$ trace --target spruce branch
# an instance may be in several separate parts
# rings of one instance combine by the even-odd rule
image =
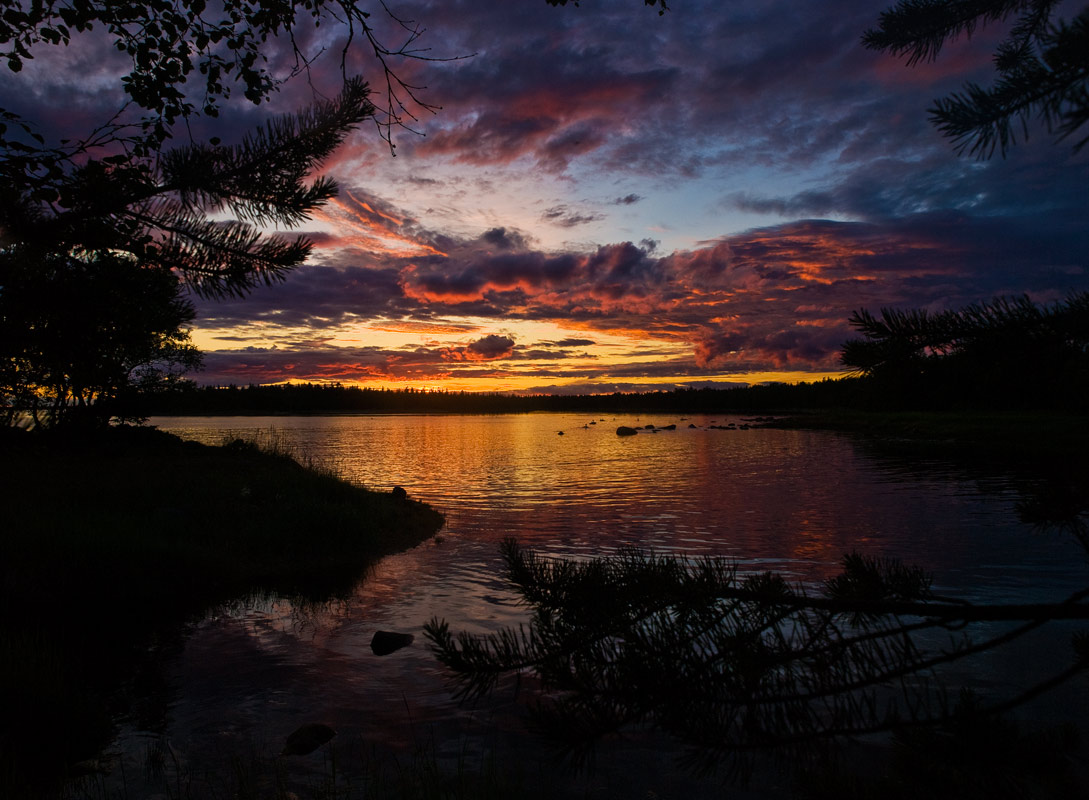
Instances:
[[[1061,4],[1059,0],[902,0],[880,16],[878,27],[863,34],[864,46],[906,56],[909,66],[936,59],[946,41],[962,36],[971,37],[982,25],[1014,19],[1008,34],[996,49],[994,60],[998,77],[992,88],[969,83],[961,91],[936,100],[930,111],[931,121],[953,142],[958,153],[967,153],[985,160],[997,152],[1004,156],[1010,147],[1028,138],[1030,121],[1039,120],[1049,133],[1063,141],[1089,125],[1089,8],[1069,20],[1051,20]],[[1089,134],[1073,142],[1075,153],[1089,141]]]
[[[769,750],[785,757],[804,757],[816,744],[846,735],[948,723],[950,702],[939,671],[946,666],[1012,644],[1053,619],[1089,619],[1089,588],[1054,604],[980,605],[933,596],[927,574],[894,561],[847,555],[842,574],[828,581],[819,595],[791,586],[774,574],[740,575],[735,565],[721,559],[690,560],[629,550],[584,562],[544,558],[509,541],[502,546],[509,576],[533,612],[530,625],[482,636],[453,635],[445,621],[432,620],[425,630],[437,658],[451,670],[461,696],[476,696],[494,689],[503,673],[534,670],[543,690],[533,709],[533,725],[579,767],[591,763],[594,742],[633,726],[655,726],[686,746],[691,764],[705,767],[726,758],[730,768],[743,768],[747,753]],[[1025,699],[1089,668],[1083,645],[1074,663],[1021,694]],[[984,621],[1020,622],[1012,628],[973,640],[967,626]],[[921,632],[960,629],[945,648],[924,647]],[[981,706],[985,714],[1010,708],[1009,700]]]

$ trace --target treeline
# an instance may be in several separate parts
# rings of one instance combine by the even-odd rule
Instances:
[[[130,398],[118,411],[125,416],[180,415],[238,415],[336,413],[521,413],[540,411],[602,413],[665,412],[690,413],[717,413],[843,407],[857,403],[860,379],[848,378],[791,385],[782,383],[725,389],[701,388],[651,392],[592,395],[540,395],[522,396],[510,394],[377,389],[333,384],[300,384],[193,387],[161,394]]]
[[[198,387],[191,385],[166,391],[131,393],[111,408],[115,415],[129,418],[163,414],[465,413],[585,412],[593,414],[648,412],[679,413],[759,412],[831,409],[949,411],[1030,411],[1089,412],[1089,293],[1080,292],[1052,305],[1037,305],[1027,297],[1001,298],[951,311],[882,309],[877,315],[860,309],[849,320],[861,337],[844,343],[840,360],[853,373],[841,378],[794,384],[777,383],[737,388],[680,388],[668,391],[587,395],[538,395],[377,389],[335,384],[298,384]]]

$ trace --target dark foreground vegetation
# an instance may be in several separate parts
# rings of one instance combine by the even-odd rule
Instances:
[[[379,556],[414,545],[435,533],[443,523],[441,515],[420,502],[351,485],[320,469],[304,467],[284,453],[267,452],[241,440],[217,448],[184,441],[153,429],[122,427],[76,434],[71,431],[0,431],[0,491],[3,495],[4,533],[0,543],[3,594],[0,598],[0,709],[0,797],[42,797],[81,760],[91,758],[106,744],[116,715],[157,713],[126,707],[126,683],[156,679],[156,654],[179,634],[180,623],[221,602],[268,591],[322,600],[351,589],[368,565]]]
[[[1077,727],[1072,723],[1049,727],[1022,726],[1003,716],[1043,692],[1084,676],[1089,667],[1089,637],[1081,630],[1070,635],[1070,651],[1054,653],[1045,678],[1000,697],[979,695],[966,686],[960,690],[942,669],[969,665],[982,654],[1007,654],[1049,621],[1089,619],[1089,587],[1049,604],[976,604],[934,594],[928,574],[896,561],[851,554],[843,559],[843,571],[815,592],[789,583],[781,574],[748,572],[725,558],[694,559],[630,550],[588,560],[544,558],[508,539],[503,548],[508,577],[532,613],[530,623],[483,636],[452,632],[445,621],[433,618],[424,630],[437,657],[451,670],[464,698],[476,698],[499,689],[503,677],[531,669],[539,679],[530,713],[539,734],[578,766],[590,762],[600,741],[646,727],[657,729],[683,746],[683,763],[698,772],[747,777],[760,754],[801,773],[799,796],[910,798],[1084,798]],[[857,765],[838,775],[835,744],[891,733],[899,764],[888,765],[876,781],[864,781]]]

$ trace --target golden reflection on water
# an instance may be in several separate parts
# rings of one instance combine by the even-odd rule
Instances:
[[[747,568],[781,570],[795,580],[820,581],[837,571],[842,556],[853,550],[898,557],[985,592],[1000,580],[1003,569],[1021,565],[1027,528],[1013,514],[1015,498],[981,490],[969,480],[878,461],[848,438],[825,432],[766,429],[718,431],[708,426],[739,419],[714,416],[533,414],[525,415],[410,415],[220,418],[163,418],[155,421],[161,428],[214,444],[235,436],[260,438],[270,432],[303,457],[331,467],[350,480],[383,492],[398,485],[447,514],[442,544],[427,543],[411,558],[399,557],[410,577],[395,576],[393,564],[373,589],[388,581],[390,596],[431,595],[455,603],[503,593],[496,581],[498,541],[509,535],[549,554],[588,557],[629,546],[734,558]],[[676,424],[676,430],[616,436],[617,425],[639,426]],[[986,540],[989,566],[980,565],[979,542]]]
[[[436,539],[377,563],[350,596],[328,605],[300,606],[278,599],[243,604],[195,625],[173,669],[177,696],[171,708],[169,737],[195,763],[216,758],[225,741],[267,751],[301,722],[320,720],[339,730],[338,747],[353,741],[403,752],[424,732],[443,749],[507,746],[524,758],[537,746],[522,736],[516,703],[505,696],[476,709],[460,707],[451,697],[443,673],[419,633],[431,616],[445,617],[456,631],[485,632],[526,621],[526,611],[503,578],[498,542],[509,535],[547,554],[587,558],[632,545],[688,554],[728,556],[750,570],[780,569],[790,580],[815,584],[837,572],[842,556],[852,550],[902,558],[934,573],[938,590],[981,601],[1062,596],[1069,580],[1079,580],[1083,554],[1057,540],[1043,548],[1013,513],[1017,495],[999,482],[982,488],[972,478],[883,461],[845,437],[827,433],[762,429],[729,431],[708,429],[715,417],[536,415],[497,416],[355,416],[239,418],[160,418],[159,427],[204,442],[269,436],[358,483],[383,492],[399,486],[447,514],[447,526]],[[377,629],[415,633],[416,643],[383,659],[370,652],[369,641]],[[617,425],[677,424],[676,430],[617,437]],[[651,751],[620,768],[657,763]]]

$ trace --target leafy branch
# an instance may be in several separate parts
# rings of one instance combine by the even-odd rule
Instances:
[[[135,122],[120,114],[99,129],[94,136],[72,145],[70,153],[87,147],[92,138],[122,143],[140,157],[152,154],[171,136],[174,124],[198,115],[217,117],[223,104],[239,87],[244,98],[255,104],[266,103],[284,82],[309,70],[327,47],[317,29],[330,28],[344,37],[340,62],[342,80],[350,79],[348,57],[356,42],[363,41],[384,76],[386,91],[385,116],[374,121],[391,148],[393,129],[415,122],[417,110],[434,111],[439,107],[420,98],[421,87],[399,77],[404,61],[451,61],[468,56],[436,57],[417,44],[425,29],[396,17],[382,0],[377,5],[409,35],[398,45],[386,45],[370,20],[371,13],[355,0],[309,0],[303,4],[286,0],[223,0],[210,4],[202,0],[130,0],[109,3],[91,0],[46,0],[29,4],[11,0],[0,0],[0,59],[16,73],[44,47],[68,45],[74,36],[102,28],[111,39],[113,50],[129,58],[130,70],[120,81],[130,106],[150,113]],[[292,67],[284,71],[272,57],[277,40],[286,43],[295,59]]]

